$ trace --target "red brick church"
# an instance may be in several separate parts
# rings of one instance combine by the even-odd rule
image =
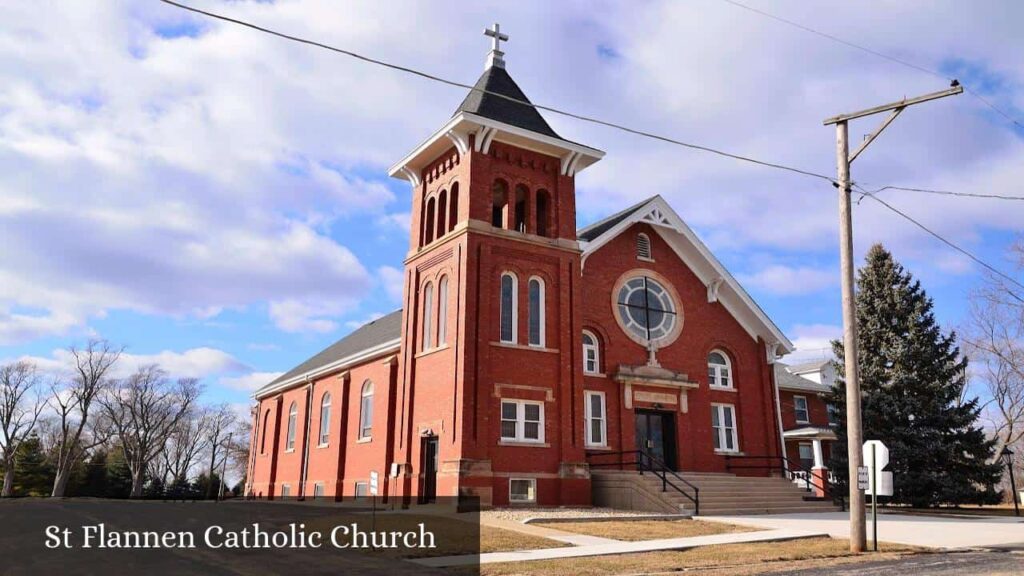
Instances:
[[[451,118],[390,170],[390,175],[408,181],[413,188],[411,242],[404,264],[404,307],[358,329],[256,392],[247,493],[256,498],[361,498],[369,493],[371,472],[378,474],[379,494],[406,503],[429,502],[440,496],[477,495],[484,504],[590,505],[592,501],[592,471],[638,450],[669,470],[725,473],[729,456],[752,455],[781,459],[786,446],[774,363],[794,347],[665,200],[657,195],[577,231],[575,176],[602,158],[601,150],[567,140],[553,130],[507,73],[498,42],[508,39],[495,28],[486,70]],[[749,468],[740,474],[769,476],[768,469]]]

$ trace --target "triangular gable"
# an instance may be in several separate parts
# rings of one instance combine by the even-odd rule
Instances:
[[[584,267],[587,257],[638,222],[651,225],[676,253],[683,262],[708,289],[708,302],[720,302],[753,338],[762,337],[769,345],[769,360],[774,361],[775,356],[793,351],[795,347],[732,275],[666,201],[659,195],[627,210],[628,214],[617,213],[619,220],[612,226],[582,242]],[[772,346],[783,350],[771,350]]]

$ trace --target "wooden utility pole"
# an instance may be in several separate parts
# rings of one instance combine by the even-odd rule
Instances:
[[[857,485],[858,471],[863,466],[862,443],[861,393],[858,366],[856,309],[854,285],[850,165],[907,106],[961,93],[963,89],[955,79],[950,89],[834,117],[824,120],[825,125],[836,124],[837,174],[837,186],[839,193],[840,250],[846,397],[848,453],[848,475],[850,510],[850,552],[864,552],[866,545],[865,496]],[[849,151],[848,132],[848,121],[886,111],[892,111],[885,121],[859,145],[852,155]]]

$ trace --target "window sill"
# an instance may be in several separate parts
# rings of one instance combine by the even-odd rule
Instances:
[[[584,372],[584,376],[586,377],[603,378],[608,378],[607,374],[602,373],[598,372]]]
[[[514,446],[523,447],[546,448],[550,448],[550,444],[543,442],[522,441],[508,440],[500,440],[498,443],[499,446]]]
[[[320,444],[319,444],[315,447],[318,449],[328,448],[329,447],[329,443],[322,443]]]
[[[449,349],[451,345],[445,344],[444,345],[437,347],[425,350],[415,354],[414,358],[419,358],[431,355],[435,353],[441,352]]]
[[[808,420],[797,420],[794,422],[798,425],[809,425],[812,423]]]
[[[614,449],[610,446],[604,445],[595,445],[585,444],[585,450],[592,451],[610,451]]]
[[[490,345],[496,347],[521,350],[549,353],[559,353],[559,349],[555,349],[538,346],[515,343],[495,341],[497,342],[491,342]]]
[[[293,448],[289,449],[287,449],[286,448],[285,453],[294,453],[295,451],[295,449]]]
[[[746,454],[741,451],[735,450],[729,451],[731,450],[714,450],[714,454],[718,455],[727,456],[742,456]]]
[[[709,390],[716,391],[736,393],[737,391],[736,387],[731,387],[717,386],[709,385]]]
[[[372,442],[372,437],[365,437],[357,439],[356,443],[359,444],[368,443]]]

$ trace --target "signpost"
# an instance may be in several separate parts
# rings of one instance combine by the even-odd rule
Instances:
[[[865,489],[865,494],[869,494],[873,497],[871,502],[873,531],[873,550],[878,552],[877,496],[893,496],[893,486],[892,473],[882,471],[889,463],[889,449],[879,440],[868,440],[863,445],[863,460],[868,466],[858,468],[858,489]]]

